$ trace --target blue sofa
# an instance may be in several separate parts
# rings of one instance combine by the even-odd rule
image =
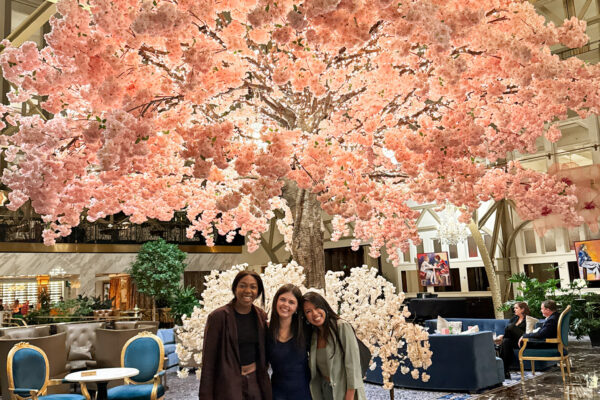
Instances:
[[[480,331],[486,331],[495,332],[497,336],[504,334],[505,329],[509,321],[508,319],[478,319],[456,318],[444,318],[448,321],[461,321],[463,331],[467,329],[468,327],[477,325]],[[535,361],[535,369],[539,371],[544,370],[556,365],[556,362],[542,361]],[[425,326],[428,330],[430,334],[435,332],[437,328],[437,319],[425,320]],[[518,355],[519,349],[514,349],[515,358],[515,362],[511,365],[511,369],[515,370],[519,370]],[[527,370],[531,370],[531,365],[529,361],[524,361],[524,368]],[[540,326],[544,323],[541,319],[536,326]]]
[[[409,373],[405,375],[398,370],[392,378],[394,386],[404,388],[477,393],[489,388],[501,385],[504,379],[503,364],[502,360],[496,357],[491,332],[479,332],[470,334],[458,335],[449,335],[431,334],[429,340],[432,357],[432,364],[425,372],[430,375],[430,379],[427,383],[420,380],[414,380]],[[375,370],[367,370],[366,381],[372,383],[383,384],[380,359],[375,358],[376,366]],[[408,362],[407,366],[412,367]]]
[[[178,366],[179,360],[176,351],[175,337],[173,329],[159,329],[157,332],[157,336],[162,340],[164,347],[165,354],[166,360],[165,359],[164,369],[166,370],[172,367]]]

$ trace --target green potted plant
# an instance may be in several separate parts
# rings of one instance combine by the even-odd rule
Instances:
[[[170,313],[173,318],[176,325],[182,325],[182,316],[185,315],[190,316],[195,306],[201,306],[197,297],[197,292],[195,287],[189,286],[180,288],[170,300],[169,304],[170,308]]]
[[[561,280],[557,279],[549,279],[543,282],[539,281],[538,279],[529,277],[524,273],[513,274],[509,279],[509,282],[517,284],[520,293],[518,293],[514,300],[507,301],[501,308],[502,311],[511,311],[515,303],[522,301],[527,302],[533,317],[539,318],[543,318],[540,310],[542,302],[547,299],[556,299],[556,292]]]
[[[578,338],[586,335],[590,336],[590,340],[593,347],[600,347],[600,295],[596,293],[589,293],[584,296],[585,301],[583,304],[583,310],[576,314],[573,314],[571,330]]]
[[[185,252],[181,251],[177,245],[168,243],[161,238],[160,240],[147,242],[143,244],[135,260],[128,271],[136,285],[138,292],[150,296],[153,304],[152,316],[154,322],[156,319],[156,309],[157,301],[166,301],[174,295],[179,289],[181,277],[186,267],[184,261],[187,256]]]

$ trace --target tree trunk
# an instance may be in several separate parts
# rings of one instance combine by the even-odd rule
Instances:
[[[152,297],[152,321],[156,321],[156,301],[155,297]]]
[[[294,217],[294,224],[291,251],[293,259],[300,265],[304,267],[304,271],[306,276],[306,287],[324,288],[325,284],[324,276],[325,274],[325,261],[323,244],[324,240],[322,228],[322,210],[315,194],[307,190],[300,189],[288,183],[287,188],[288,194],[287,198]]]
[[[497,319],[504,319],[504,313],[498,309],[502,306],[501,294],[496,273],[495,272],[491,259],[483,238],[479,230],[478,225],[474,220],[471,220],[468,226],[472,236],[477,246],[483,262],[488,279],[492,296],[492,299],[495,317]]]

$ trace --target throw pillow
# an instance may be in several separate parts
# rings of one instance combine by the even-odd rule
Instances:
[[[526,316],[526,333],[532,333],[534,330],[536,325],[539,320],[535,318],[530,316]]]
[[[476,325],[468,327],[468,329],[462,332],[459,333],[461,334],[467,334],[478,333],[479,331],[479,327]]]
[[[87,346],[82,346],[72,345],[70,348],[68,358],[69,361],[84,360],[92,360],[91,349],[91,344]]]
[[[462,321],[449,321],[448,324],[450,332],[450,334],[460,334],[462,330]]]
[[[440,316],[438,316],[437,321],[437,327],[436,332],[438,333],[442,333],[443,329],[447,329],[449,328],[448,321],[443,318]]]

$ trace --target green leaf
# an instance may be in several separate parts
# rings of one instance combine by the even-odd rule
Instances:
[[[147,295],[153,297],[158,300],[162,299],[166,300],[172,296],[178,291],[180,279],[186,267],[184,261],[186,257],[186,253],[182,252],[177,245],[167,243],[162,239],[145,243],[141,248],[134,262],[131,266],[129,272],[137,286],[139,292]]]

